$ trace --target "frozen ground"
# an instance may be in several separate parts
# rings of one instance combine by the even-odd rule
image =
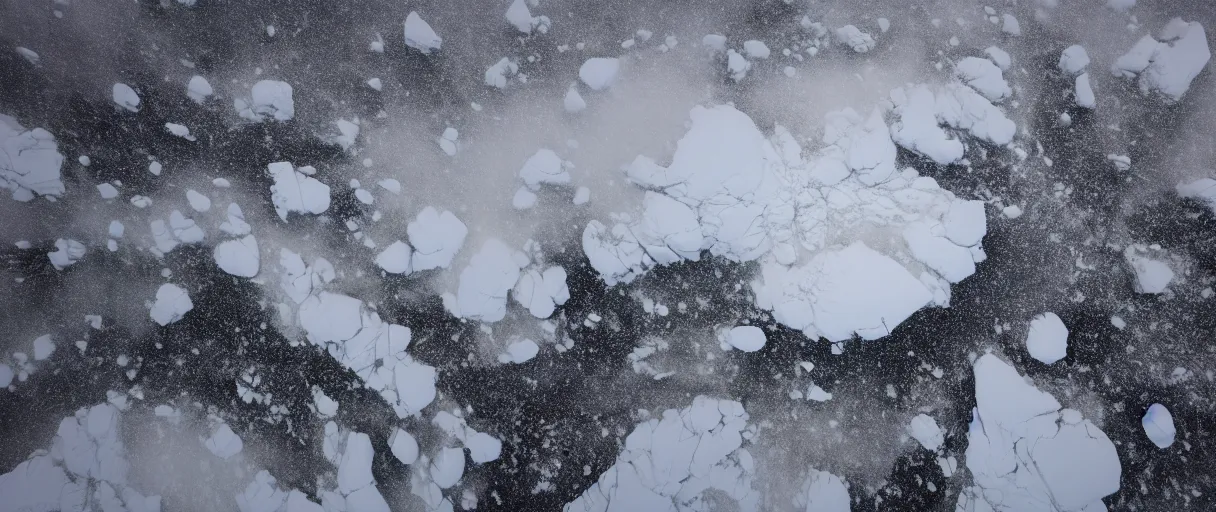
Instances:
[[[42,0],[0,3],[0,328],[0,512],[77,510],[294,512],[496,510],[641,511],[856,510],[1212,510],[1215,482],[1216,300],[1216,86],[1210,64],[1216,6],[1180,0],[838,1],[585,2],[565,0],[330,3]]]

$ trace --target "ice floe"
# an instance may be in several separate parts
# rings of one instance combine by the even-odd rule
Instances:
[[[1148,438],[1159,448],[1164,449],[1169,447],[1174,443],[1176,434],[1176,429],[1171,412],[1164,406],[1158,403],[1153,403],[1146,411],[1142,419],[1142,426]]]
[[[233,240],[227,240],[220,243],[213,250],[214,259],[221,270],[233,276],[251,278],[258,274],[260,263],[260,252],[257,240],[253,235],[246,235],[241,238]]]
[[[187,96],[193,101],[200,104],[204,103],[208,97],[214,93],[213,89],[209,82],[202,76],[195,75],[187,82]]]
[[[1159,34],[1161,42],[1146,34],[1126,53],[1117,59],[1110,69],[1114,75],[1128,78],[1139,77],[1138,84],[1143,93],[1155,92],[1160,94],[1168,101],[1179,101],[1189,89],[1192,82],[1209,62],[1211,55],[1204,27],[1198,22],[1187,22],[1175,17]]]
[[[907,428],[909,435],[928,451],[935,452],[944,444],[944,434],[933,417],[927,415],[922,413],[914,417],[910,422]]]
[[[851,502],[848,492],[847,484],[839,477],[829,472],[811,469],[801,488],[795,496],[794,500],[795,510],[807,512],[849,512],[851,508]]]
[[[1163,293],[1174,278],[1174,273],[1168,263],[1152,257],[1153,247],[1133,244],[1128,246],[1124,251],[1124,259],[1131,268],[1134,275],[1133,287],[1137,293],[1148,294],[1158,294]]]
[[[271,119],[278,121],[287,121],[294,118],[294,108],[293,89],[291,85],[285,82],[272,80],[262,80],[255,83],[251,90],[251,96],[249,100],[240,98],[234,100],[234,107],[240,117],[254,121],[260,121]]]
[[[985,354],[974,363],[976,405],[969,431],[966,464],[972,475],[974,486],[965,489],[959,498],[957,511],[995,510],[1012,512],[1028,510],[1059,511],[1103,510],[1102,498],[1119,490],[1121,465],[1113,443],[1100,429],[1075,410],[1063,409],[1054,397],[1032,385],[1012,367],[992,354]]]
[[[82,409],[60,421],[51,450],[38,450],[8,473],[0,475],[0,496],[4,497],[0,509],[15,511],[70,511],[99,510],[119,512],[161,512],[160,496],[145,496],[131,486],[127,476],[130,466],[119,430],[121,414],[116,406],[105,403]]]
[[[443,294],[443,301],[446,308],[457,317],[486,322],[497,322],[505,317],[508,292],[513,289],[520,277],[520,271],[527,263],[529,257],[518,251],[514,251],[498,239],[488,239],[472,258],[467,266],[461,271],[456,292]]]
[[[522,33],[527,34],[531,34],[534,29],[539,33],[543,34],[547,32],[551,24],[550,19],[546,16],[539,16],[533,17],[525,0],[514,0],[505,13],[505,17],[509,24],[513,26]]]
[[[38,195],[50,198],[62,196],[65,192],[65,187],[60,174],[64,158],[53,135],[44,129],[38,128],[27,130],[14,118],[0,113],[0,154],[5,155],[0,160],[0,188],[8,189],[16,201],[28,202]]]
[[[406,226],[410,244],[414,250],[411,261],[411,268],[415,272],[439,268],[447,268],[462,247],[468,232],[467,226],[449,211],[440,212],[431,206],[422,209],[414,220]]]
[[[408,15],[404,23],[404,34],[405,44],[409,47],[417,50],[424,54],[428,54],[432,51],[440,49],[442,44],[442,38],[436,33],[432,27],[415,12],[411,11]]]
[[[187,313],[193,309],[193,304],[187,291],[176,285],[169,283],[164,283],[158,289],[155,296],[155,300],[150,307],[150,317],[159,325],[164,326],[182,319]]]
[[[595,91],[600,91],[609,88],[615,81],[619,72],[620,66],[620,61],[616,58],[595,57],[587,59],[580,67],[578,73],[579,78],[586,86]]]
[[[1070,75],[1076,75],[1082,72],[1090,63],[1090,59],[1086,50],[1081,45],[1071,45],[1062,51],[1058,64],[1059,69],[1063,72]]]
[[[271,199],[277,213],[282,220],[286,222],[288,212],[318,214],[325,212],[330,206],[330,187],[294,168],[290,162],[276,162],[268,165],[268,170],[275,183],[271,187]]]
[[[85,256],[86,252],[85,245],[75,240],[61,238],[56,240],[55,245],[55,250],[47,254],[49,260],[55,269],[62,270],[74,264]]]
[[[625,439],[624,449],[614,464],[601,474],[596,483],[562,509],[567,512],[708,510],[712,499],[731,499],[734,503],[725,502],[734,510],[753,511],[760,509],[759,494],[751,485],[756,463],[743,442],[753,435],[747,424],[748,415],[740,402],[697,396],[689,408],[665,410],[661,416],[639,424]],[[712,498],[706,494],[712,490],[717,495]]]
[[[221,422],[203,442],[204,446],[215,456],[226,460],[240,453],[243,449],[243,440],[225,423]]]
[[[763,348],[767,341],[767,337],[760,328],[753,326],[738,326],[730,329],[726,335],[726,343],[731,347],[744,352],[754,352]]]
[[[1037,316],[1030,322],[1025,342],[1028,353],[1035,359],[1045,364],[1052,364],[1067,356],[1067,343],[1069,332],[1062,320],[1054,313],[1048,312]]]
[[[344,512],[345,508],[337,508],[333,510],[322,509],[322,506],[310,501],[304,493],[295,489],[284,491],[277,486],[277,481],[267,470],[262,470],[255,474],[252,480],[241,493],[236,494],[235,499],[239,512]]]
[[[539,353],[539,345],[534,341],[530,339],[523,339],[511,343],[507,345],[505,352],[498,356],[498,362],[505,364],[511,363],[518,364],[529,361]]]
[[[130,112],[137,112],[140,110],[141,100],[139,96],[133,88],[126,84],[122,83],[115,83],[112,87],[112,101],[121,108]]]
[[[378,254],[375,259],[376,264],[387,273],[394,274],[410,274],[410,263],[412,250],[409,245],[401,241],[395,241]]]

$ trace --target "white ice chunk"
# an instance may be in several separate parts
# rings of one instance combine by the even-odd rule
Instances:
[[[707,34],[702,39],[702,44],[716,51],[725,51],[727,47],[725,47],[727,39],[725,36],[717,34]]]
[[[138,112],[140,109],[141,99],[133,88],[126,84],[122,83],[114,83],[112,89],[112,99],[115,104],[124,109],[130,112]]]
[[[1076,411],[1063,409],[1051,395],[1037,389],[1013,368],[993,355],[985,354],[974,363],[976,406],[968,435],[966,465],[971,472],[976,487],[966,489],[959,499],[960,510],[990,510],[1012,512],[1027,510],[1066,511],[1094,510],[1101,505],[1100,499],[1119,490],[1121,465],[1114,445],[1102,431]]]
[[[249,234],[252,229],[250,225],[245,222],[245,218],[242,210],[238,204],[234,203],[230,203],[226,210],[226,220],[220,226],[221,231],[233,236],[241,236]]]
[[[55,250],[47,254],[48,258],[56,270],[62,270],[74,264],[85,256],[86,252],[86,247],[80,242],[74,240],[61,238],[56,240],[55,245]]]
[[[506,348],[506,352],[498,356],[498,362],[505,364],[511,363],[518,364],[523,363],[532,359],[539,353],[539,345],[535,342],[529,339],[523,339],[509,344]]]
[[[37,66],[40,62],[40,58],[39,54],[34,51],[27,48],[18,46],[14,49],[19,55],[32,65]]]
[[[293,87],[285,82],[272,80],[261,80],[254,84],[251,90],[251,96],[250,100],[240,99],[234,100],[234,105],[240,117],[255,121],[262,121],[268,119],[273,119],[279,121],[288,121],[294,117]]]
[[[727,67],[731,77],[734,81],[739,81],[746,77],[747,72],[751,69],[751,64],[743,55],[732,49],[727,51]]]
[[[112,185],[108,183],[97,184],[96,188],[103,199],[112,199],[118,196],[119,194],[118,190]]]
[[[578,74],[581,81],[591,89],[595,91],[600,91],[609,88],[615,81],[619,72],[620,66],[619,58],[610,58],[594,57],[586,60],[580,67]]]
[[[432,461],[429,467],[429,473],[434,483],[442,489],[452,488],[462,477],[465,469],[465,458],[464,451],[460,448],[448,447],[441,449]]]
[[[563,100],[563,106],[566,112],[571,113],[579,113],[587,107],[587,103],[578,91],[577,87],[572,86],[568,90]]]
[[[795,497],[796,510],[807,512],[849,512],[851,508],[851,501],[846,483],[839,477],[831,473],[812,469],[801,489]]]
[[[515,0],[508,8],[505,14],[506,21],[522,33],[527,34],[531,34],[534,29],[543,34],[547,32],[551,23],[548,17],[544,16],[533,17],[525,0]]]
[[[1000,48],[995,46],[991,46],[983,50],[989,59],[1003,72],[1008,70],[1013,62],[1009,54]]]
[[[1082,73],[1075,78],[1074,94],[1076,104],[1081,107],[1091,109],[1096,107],[1096,97],[1090,82],[1090,78],[1088,73]]]
[[[760,350],[766,344],[767,338],[764,332],[760,328],[753,326],[738,326],[730,329],[727,335],[726,341],[731,347],[744,352],[754,352]]]
[[[193,141],[197,140],[195,136],[192,135],[189,128],[185,125],[174,123],[165,123],[165,128],[173,135],[189,141]]]
[[[1066,357],[1067,349],[1068,329],[1062,321],[1055,313],[1048,312],[1035,317],[1030,323],[1025,343],[1028,351],[1033,358],[1046,364],[1052,364]]]
[[[1111,67],[1113,74],[1130,78],[1139,74],[1139,86],[1143,93],[1156,92],[1162,95],[1169,101],[1178,101],[1188,91],[1192,81],[1206,67],[1211,55],[1204,27],[1198,22],[1185,22],[1175,17],[1161,33],[1162,43],[1145,34],[1126,54],[1117,59]]]
[[[467,227],[451,212],[445,211],[441,214],[435,209],[429,206],[421,210],[415,220],[408,224],[407,229],[410,244],[414,250],[411,263],[414,272],[438,268],[447,268],[463,244],[468,233]]]
[[[771,52],[767,45],[763,42],[758,40],[748,40],[743,43],[744,52],[748,58],[755,59],[766,59],[770,56]]]
[[[206,196],[190,188],[186,193],[187,199],[192,209],[198,212],[206,212],[210,210],[211,206],[211,200]]]
[[[1210,178],[1201,178],[1193,181],[1180,183],[1176,188],[1177,193],[1180,197],[1196,200],[1204,204],[1214,213],[1216,213],[1216,179]]]
[[[514,252],[498,239],[492,238],[485,242],[480,251],[473,256],[468,265],[460,273],[457,291],[454,296],[446,294],[444,298],[445,305],[455,316],[486,322],[497,322],[505,317],[508,292],[513,288],[520,276],[521,266],[514,256]]]
[[[432,27],[415,12],[411,11],[408,15],[404,24],[404,36],[406,45],[419,51],[424,54],[428,54],[434,50],[439,50],[442,44],[442,40]]]
[[[1079,45],[1072,45],[1063,50],[1058,62],[1058,66],[1061,71],[1070,75],[1075,75],[1081,72],[1089,65],[1090,59],[1085,49]]]
[[[376,264],[385,271],[392,274],[410,274],[410,264],[412,251],[409,245],[401,241],[395,241],[384,250],[377,255],[375,259]]]
[[[1164,292],[1174,277],[1174,272],[1167,263],[1147,256],[1147,250],[1144,246],[1131,245],[1124,250],[1124,258],[1135,274],[1134,288],[1137,293],[1148,294],[1159,294]]]
[[[0,187],[11,191],[13,199],[24,202],[31,201],[37,194],[51,198],[62,196],[66,190],[59,174],[65,157],[58,151],[58,145],[53,135],[44,129],[38,128],[28,131],[12,117],[0,114],[0,163]]]
[[[155,299],[150,310],[150,317],[159,325],[164,326],[182,319],[186,313],[193,309],[193,304],[186,290],[170,283],[165,283],[158,288]]]
[[[841,44],[850,48],[857,53],[865,53],[875,48],[876,42],[871,35],[850,24],[840,27],[835,30],[835,35]]]
[[[33,360],[38,361],[45,360],[51,356],[55,350],[56,346],[50,334],[40,336],[33,341]]]
[[[1154,403],[1147,410],[1142,419],[1142,426],[1147,436],[1158,448],[1165,449],[1169,447],[1174,443],[1176,434],[1176,429],[1171,412],[1164,406],[1158,403]]]
[[[1002,32],[1003,32],[1012,36],[1020,36],[1022,32],[1019,21],[1011,14],[1005,12],[1002,16]]]
[[[228,424],[224,423],[219,426],[204,442],[205,447],[215,456],[225,460],[230,458],[241,452],[243,448],[243,443],[240,437],[232,431]]]
[[[982,95],[991,102],[999,102],[1012,95],[1012,91],[1003,77],[1001,68],[989,60],[976,57],[966,57],[957,64],[955,70],[955,76]]]
[[[389,438],[389,443],[390,449],[394,456],[403,464],[409,465],[414,463],[418,459],[419,453],[419,446],[416,440],[411,434],[400,428],[395,428]]]
[[[187,94],[189,98],[195,102],[200,104],[204,103],[207,98],[213,94],[213,89],[209,82],[202,76],[196,75],[189,80],[187,86]]]
[[[247,235],[239,239],[223,241],[215,247],[213,256],[220,269],[233,276],[251,278],[258,274],[260,263],[260,252],[257,240],[253,235]]]
[[[286,221],[289,212],[319,214],[325,212],[330,206],[330,187],[294,169],[290,162],[276,162],[268,165],[268,169],[275,182],[271,187],[272,199],[275,209],[282,220]]]
[[[927,451],[936,452],[944,443],[944,435],[934,418],[925,414],[918,414],[911,421],[907,428],[909,435],[916,439]]]
[[[568,184],[572,179],[565,167],[562,160],[554,151],[542,148],[526,160],[518,172],[519,176],[532,191],[539,190],[540,185],[545,184],[561,185]]]
[[[485,85],[503,89],[507,86],[508,81],[508,77],[517,74],[519,70],[518,62],[506,57],[504,57],[486,69],[484,80]]]

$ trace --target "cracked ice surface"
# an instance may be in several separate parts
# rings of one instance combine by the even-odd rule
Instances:
[[[281,81],[269,80],[261,80],[252,86],[250,99],[234,99],[234,106],[240,117],[254,121],[261,121],[269,119],[280,121],[288,121],[294,117],[294,109],[293,90],[290,84]]]
[[[966,466],[971,471],[975,485],[959,496],[958,510],[973,511],[983,510],[1012,511],[1034,510],[1051,511],[1106,510],[1100,499],[1119,490],[1121,466],[1113,443],[1100,429],[1075,410],[1063,409],[1054,397],[1029,383],[1012,367],[992,354],[985,354],[974,363],[976,405],[968,435]]]
[[[712,505],[703,495],[707,490],[716,489],[736,501],[734,510],[749,511],[760,510],[759,495],[752,487],[754,461],[749,451],[741,445],[752,434],[747,425],[748,416],[740,402],[697,396],[690,408],[665,410],[661,417],[639,424],[626,439],[624,449],[613,466],[609,468],[578,498],[564,507],[564,512],[707,511]]]
[[[529,263],[529,258],[521,252],[514,251],[498,239],[490,239],[485,242],[479,252],[473,256],[469,264],[460,273],[456,294],[446,292],[443,296],[443,304],[454,316],[486,322],[496,322],[505,318],[508,292],[513,289],[520,278],[521,270]]]
[[[160,496],[145,496],[127,484],[129,464],[125,457],[125,448],[118,431],[120,416],[119,409],[108,403],[78,410],[75,415],[62,420],[50,451],[39,450],[9,473],[0,476],[0,511],[41,512],[75,512],[89,510],[101,510],[119,512],[160,512]]]
[[[306,333],[309,341],[326,349],[329,354],[360,377],[368,388],[377,391],[392,406],[400,418],[416,414],[432,402],[436,395],[435,385],[437,374],[435,368],[416,361],[405,352],[412,338],[409,327],[383,322],[377,313],[366,308],[362,301],[345,295],[322,291],[306,297],[299,306],[299,323]],[[289,264],[296,269],[303,266],[302,261],[296,264],[296,258],[287,258]]]
[[[244,491],[236,495],[235,499],[239,512],[320,512],[324,510],[321,506],[309,500],[305,494],[298,490],[293,489],[285,492],[277,487],[277,481],[266,469],[257,473]]]
[[[289,212],[319,214],[324,212],[330,207],[330,190],[329,186],[296,170],[290,162],[276,162],[268,165],[268,170],[275,182],[271,187],[272,199],[276,212],[282,220],[286,221]]]
[[[640,219],[618,214],[611,228],[597,220],[590,221],[583,234],[583,249],[607,285],[631,281],[654,266],[698,258],[702,250],[735,261],[760,261],[762,277],[752,284],[760,307],[774,311],[775,318],[787,326],[839,342],[857,333],[868,339],[880,338],[922,306],[949,304],[949,285],[970,276],[984,256],[979,243],[987,229],[982,202],[961,200],[912,169],[896,169],[896,147],[878,109],[866,117],[848,109],[827,115],[823,148],[806,159],[791,135],[779,126],[770,142],[747,115],[729,106],[693,108],[691,129],[678,144],[670,166],[663,167],[646,157],[638,157],[626,170],[631,181],[647,190]],[[989,102],[961,84],[951,84],[966,93],[948,94],[949,99],[969,95],[995,109]]]
[[[51,133],[41,128],[27,130],[12,117],[0,113],[0,187],[11,191],[13,199],[24,202],[30,201],[37,195],[56,197],[62,196],[66,190],[60,174],[64,156],[58,151],[58,144]]]

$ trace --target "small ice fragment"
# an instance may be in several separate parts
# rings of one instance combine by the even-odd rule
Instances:
[[[206,212],[210,210],[211,206],[211,200],[206,196],[190,188],[186,193],[187,198],[191,208],[198,212]]]
[[[922,445],[927,450],[934,452],[944,444],[944,435],[934,418],[925,414],[919,414],[913,418],[908,426],[908,433]]]
[[[1055,313],[1048,312],[1035,317],[1030,323],[1025,343],[1028,351],[1033,358],[1046,364],[1052,364],[1067,356],[1068,329],[1062,321]]]
[[[380,78],[371,78],[366,82],[369,87],[377,91],[381,91],[383,86],[382,82]]]
[[[33,360],[38,361],[45,360],[51,356],[55,350],[56,346],[50,335],[46,334],[38,337],[33,342]]]
[[[1020,36],[1022,32],[1019,21],[1011,14],[1006,13],[1002,15],[1002,32],[1014,36]]]
[[[375,259],[376,264],[386,272],[393,274],[409,274],[412,251],[411,247],[404,242],[398,240],[389,245],[386,249],[379,253]]]
[[[563,105],[566,112],[571,113],[576,113],[580,112],[586,108],[587,104],[578,91],[576,87],[573,86],[568,89],[563,101]]]
[[[130,112],[139,112],[141,100],[137,93],[129,85],[122,83],[115,83],[112,88],[112,98],[115,104],[124,109]]]
[[[112,185],[108,183],[97,184],[96,188],[103,199],[112,199],[118,196],[118,190]]]
[[[498,356],[498,361],[503,364],[512,363],[519,364],[530,360],[536,356],[539,352],[539,345],[530,339],[524,339],[507,345],[506,352]]]
[[[390,449],[394,456],[398,460],[403,464],[409,465],[415,463],[419,454],[419,447],[415,438],[410,434],[404,430],[398,427],[393,432],[390,436],[389,441]]]
[[[425,21],[415,12],[411,11],[408,16],[404,24],[404,36],[406,45],[419,51],[424,54],[428,54],[433,50],[437,50],[441,48],[442,40],[429,24]]]
[[[573,204],[577,205],[581,205],[587,203],[590,198],[590,189],[584,186],[580,186],[576,191],[573,200]]]
[[[74,240],[61,238],[56,240],[55,245],[55,250],[47,254],[48,258],[56,270],[62,270],[83,258],[86,252],[86,247],[81,243]]]
[[[771,55],[771,51],[764,42],[757,40],[748,40],[743,43],[744,52],[750,59],[766,59]]]
[[[1159,448],[1164,449],[1169,447],[1174,443],[1176,434],[1176,429],[1171,412],[1164,406],[1158,403],[1154,403],[1147,410],[1142,419],[1142,426],[1148,438]]]
[[[765,333],[760,328],[753,326],[738,326],[731,329],[727,336],[727,343],[736,349],[746,352],[754,352],[763,348],[767,340]]]
[[[600,91],[606,89],[611,86],[616,79],[619,71],[620,65],[619,59],[598,57],[587,59],[580,67],[578,75],[581,81],[594,91]]]
[[[202,104],[214,92],[212,87],[208,81],[202,76],[194,75],[189,81],[187,85],[187,94],[190,99],[197,103]]]
[[[158,288],[155,301],[150,310],[150,315],[153,321],[162,326],[178,321],[194,308],[187,291],[171,283],[165,283]]]
[[[1061,71],[1071,75],[1076,75],[1082,71],[1088,66],[1090,59],[1085,49],[1079,45],[1071,45],[1063,51],[1059,60],[1058,65]]]

